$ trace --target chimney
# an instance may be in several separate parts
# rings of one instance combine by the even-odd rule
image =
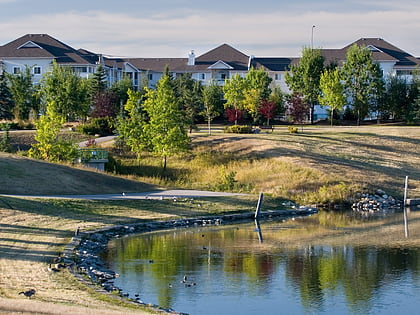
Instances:
[[[191,51],[188,56],[188,66],[194,66],[195,64],[195,57],[194,50],[191,50]]]

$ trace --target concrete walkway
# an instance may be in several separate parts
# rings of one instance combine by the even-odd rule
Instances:
[[[96,144],[102,143],[105,142],[114,140],[117,136],[113,135],[111,136],[106,136],[102,137],[94,138]],[[89,141],[82,141],[84,142],[80,142],[79,145],[80,148],[86,148],[86,146]]]
[[[247,195],[245,194],[236,193],[214,192],[209,191],[189,190],[164,190],[160,191],[156,191],[136,193],[128,193],[122,192],[119,194],[110,194],[88,195],[0,195],[0,196],[11,197],[39,198],[52,199],[74,199],[97,200],[120,200],[151,199],[155,199],[159,200],[163,199],[186,198],[214,197],[223,197],[230,196]]]

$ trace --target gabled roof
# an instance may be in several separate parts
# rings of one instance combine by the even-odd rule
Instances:
[[[372,50],[371,48],[373,59],[379,61],[396,61],[396,66],[413,66],[420,65],[420,63],[418,59],[406,52],[400,49],[386,41],[381,38],[362,38],[342,49],[346,51],[354,44],[356,44],[359,46],[364,46],[369,48],[373,47],[378,50]]]
[[[0,47],[0,56],[4,58],[49,58],[54,59],[61,64],[91,64],[91,62],[87,56],[56,39],[46,34],[28,34],[19,38]]]
[[[248,70],[248,65],[249,57],[236,49],[226,44],[223,44],[196,58],[195,60],[195,64],[190,66],[188,64],[188,58],[137,58],[121,59],[121,61],[129,62],[140,70],[147,71],[162,72],[167,66],[171,72],[207,71],[215,68],[220,69],[218,66],[223,65],[223,69],[244,71]]]
[[[219,46],[200,56],[195,59],[195,65],[189,67],[194,67],[194,70],[207,70],[211,66],[220,61],[223,62],[231,67],[236,70],[244,71],[248,70],[249,56],[246,55],[238,50],[227,44],[223,44]]]

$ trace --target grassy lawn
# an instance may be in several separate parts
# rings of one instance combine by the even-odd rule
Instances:
[[[121,170],[129,174],[136,174],[138,180],[164,186],[198,189],[216,190],[221,182],[221,172],[235,172],[235,184],[231,191],[251,193],[256,194],[260,192],[268,193],[276,197],[294,200],[302,204],[336,202],[351,197],[357,191],[382,189],[391,195],[402,197],[403,193],[405,175],[410,177],[409,197],[420,198],[420,127],[384,126],[373,125],[356,127],[305,127],[303,131],[296,134],[289,134],[286,127],[277,127],[273,133],[267,133],[240,135],[215,132],[212,136],[208,136],[205,131],[192,133],[193,153],[177,158],[168,159],[169,175],[164,180],[159,177],[160,160],[146,155],[142,156],[139,167],[138,162],[126,157],[120,157],[124,166]]]
[[[308,203],[346,198],[356,191],[381,188],[391,194],[402,196],[405,175],[410,177],[409,198],[420,198],[420,127],[365,126],[361,127],[317,127],[311,126],[296,134],[289,134],[286,127],[277,127],[274,132],[248,135],[235,135],[218,132],[211,136],[206,135],[205,131],[192,133],[194,153],[177,158],[169,158],[169,174],[164,180],[158,176],[160,161],[145,154],[140,163],[119,155],[127,174],[123,177],[88,170],[67,165],[51,164],[14,155],[0,153],[0,194],[94,194],[148,191],[168,187],[206,189],[212,190],[220,184],[222,173],[235,172],[234,191],[249,192],[249,196],[187,200],[175,203],[170,200],[93,201],[15,198],[0,196],[0,313],[17,314],[41,313],[56,314],[138,314],[148,312],[105,297],[75,280],[67,271],[52,273],[48,271],[48,263],[61,252],[79,226],[84,230],[117,224],[240,211],[254,211],[259,192],[266,193],[262,209],[278,209],[283,199],[291,199]],[[409,240],[403,240],[401,222],[388,222],[384,226],[373,221],[353,228],[350,223],[342,232],[341,242],[348,243],[366,240],[402,246],[419,246],[420,217],[416,212],[410,215],[412,232]],[[320,231],[316,241],[332,242],[340,231],[335,229],[325,234]],[[30,288],[37,289],[36,296],[30,299],[17,294]],[[289,241],[298,245],[309,242],[304,235],[297,235]]]

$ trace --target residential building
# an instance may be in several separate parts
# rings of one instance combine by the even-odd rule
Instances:
[[[223,44],[197,57],[193,50],[184,58],[109,58],[102,55],[82,49],[77,50],[46,34],[27,34],[0,47],[0,64],[7,73],[18,73],[26,66],[30,67],[34,78],[34,82],[38,82],[44,73],[50,69],[54,59],[59,65],[69,67],[83,77],[88,77],[95,72],[100,63],[105,69],[109,85],[127,76],[131,79],[134,87],[139,88],[147,81],[152,88],[162,76],[166,67],[175,76],[185,73],[191,73],[193,79],[198,80],[205,84],[212,80],[214,80],[223,86],[224,81],[237,74],[245,76],[251,67],[264,69],[273,80],[283,91],[289,92],[284,80],[285,74],[291,65],[299,62],[299,58],[285,57],[261,57],[249,56],[227,44]],[[333,62],[340,65],[345,61],[347,49],[355,43],[366,47],[372,51],[373,59],[379,63],[385,77],[389,75],[401,75],[410,79],[413,73],[420,65],[420,59],[415,57],[395,46],[380,38],[362,38],[357,41],[340,49],[321,49],[321,53],[325,58],[327,64]]]
[[[16,74],[24,70],[25,66],[30,67],[33,77],[34,82],[37,84],[44,74],[49,71],[54,60],[60,65],[70,67],[82,77],[87,77],[96,71],[98,55],[89,53],[85,51],[78,51],[54,38],[46,34],[28,34],[19,38],[0,47],[0,64],[7,73],[12,73]]]

